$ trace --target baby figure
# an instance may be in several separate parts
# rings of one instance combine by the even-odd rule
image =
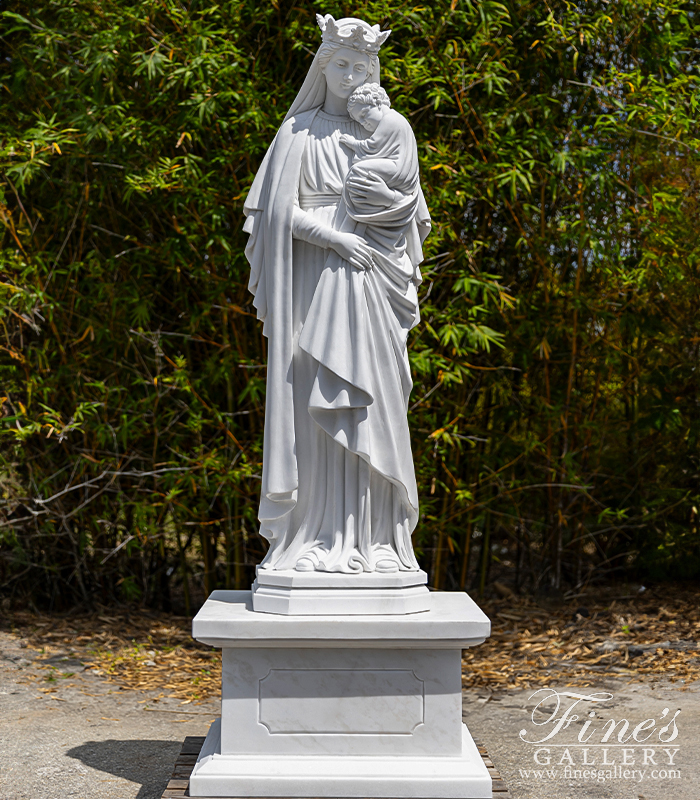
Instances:
[[[416,202],[419,183],[417,148],[413,132],[407,120],[392,108],[386,91],[377,84],[365,84],[355,90],[348,99],[348,114],[373,135],[363,140],[347,134],[340,135],[340,141],[355,152],[353,163],[347,175],[343,194],[349,216],[357,223],[363,223],[370,228],[364,232],[371,238],[382,239],[388,244],[387,237],[392,240],[401,235],[399,229],[404,210]],[[348,181],[353,177],[365,177],[368,172],[380,177],[394,193],[394,202],[383,212],[375,206],[370,206],[360,201],[354,201],[347,189]]]
[[[349,98],[347,106],[349,115],[369,131],[374,133],[386,114],[390,110],[391,104],[388,96],[385,90],[377,84],[370,83],[357,87]],[[343,135],[348,139],[347,144],[354,148],[364,143],[365,140],[360,140],[348,135]]]
[[[407,121],[399,114],[391,109],[391,103],[385,90],[376,84],[365,84],[354,91],[348,101],[348,114],[373,135],[369,138],[359,139],[348,134],[341,134],[340,141],[355,152],[354,166],[361,162],[362,169],[371,171],[383,178],[388,185],[396,173],[400,156],[400,134],[403,127],[408,127]]]

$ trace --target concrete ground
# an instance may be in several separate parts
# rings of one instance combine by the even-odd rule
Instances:
[[[608,680],[586,688],[556,686],[557,691],[587,695],[605,693],[613,697],[595,702],[582,700],[567,714],[568,719],[578,712],[578,719],[541,744],[530,744],[522,740],[540,741],[553,731],[557,722],[547,722],[556,708],[556,699],[548,690],[531,699],[534,689],[490,696],[471,692],[464,694],[463,717],[474,737],[484,742],[491,757],[514,798],[628,798],[635,800],[700,800],[700,685],[681,690],[674,684],[650,684]],[[558,720],[577,698],[562,697],[556,716]],[[681,709],[675,718],[676,738],[669,742],[674,726],[663,732],[662,727]],[[618,723],[605,744],[601,741],[612,720]],[[650,719],[656,722],[637,730],[637,742],[631,736],[639,725]],[[618,741],[623,719],[629,721],[629,727]],[[580,735],[584,745],[578,741],[584,721],[592,722]],[[538,712],[534,708],[541,699],[543,704]],[[593,708],[596,715],[592,720],[588,715]],[[680,773],[669,778],[670,769]]]
[[[218,712],[218,702],[187,703],[147,693],[121,690],[91,672],[84,672],[81,664],[57,658],[47,671],[31,659],[36,654],[0,631],[0,799],[25,800],[32,798],[160,798],[185,735],[204,735]],[[601,724],[610,719],[629,719],[632,728],[649,718],[659,720],[665,708],[669,709],[663,721],[637,736],[653,735],[643,746],[654,750],[644,776],[607,777],[604,783],[583,775],[583,769],[600,769],[603,748],[591,746],[586,755],[589,765],[584,768],[582,747],[564,746],[576,739],[582,719],[539,746],[523,742],[518,734],[524,729],[526,740],[542,739],[553,726],[542,724],[555,707],[551,697],[534,716],[530,690],[494,695],[466,692],[463,715],[475,738],[483,741],[515,798],[628,798],[650,800],[696,800],[700,798],[700,686],[681,691],[668,685],[609,683],[579,691],[609,691],[614,697],[595,711]],[[606,759],[617,763],[604,769],[644,769],[641,744],[631,749],[608,747]],[[658,728],[677,711],[678,738],[666,745],[658,741]],[[652,778],[651,770],[668,768],[664,747],[670,749],[681,778]],[[549,746],[550,765],[539,765],[533,760],[536,750]],[[564,775],[565,766],[582,771],[580,777]],[[600,741],[600,730],[588,742]],[[540,751],[538,758],[546,761],[547,751]],[[581,718],[593,707],[588,703]],[[560,691],[576,691],[572,688],[558,687]],[[671,736],[672,727],[662,738]]]
[[[219,703],[215,701],[184,705],[178,700],[163,698],[154,702],[156,694],[121,690],[89,671],[84,672],[81,663],[55,659],[55,670],[40,669],[31,659],[34,651],[16,646],[18,642],[0,631],[0,799],[5,800],[25,800],[29,798],[160,798],[170,776],[185,735],[204,735],[219,712]]]

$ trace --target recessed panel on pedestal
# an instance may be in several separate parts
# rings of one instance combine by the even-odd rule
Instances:
[[[343,669],[271,669],[264,679],[259,681],[259,721],[272,735],[335,734],[346,736],[361,736],[367,734],[411,735],[417,726],[424,724],[424,683],[411,670]]]

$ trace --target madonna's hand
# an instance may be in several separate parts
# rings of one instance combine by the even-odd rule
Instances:
[[[373,266],[373,258],[371,249],[362,237],[354,233],[337,231],[333,231],[330,238],[330,247],[342,258],[347,261],[354,267],[361,270],[370,270]]]
[[[389,188],[384,180],[373,172],[356,167],[347,181],[347,189],[353,201],[381,208],[387,208],[395,203],[395,191]]]

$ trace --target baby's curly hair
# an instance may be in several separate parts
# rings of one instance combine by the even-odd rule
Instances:
[[[347,103],[348,113],[352,113],[352,108],[358,105],[363,106],[371,105],[379,107],[384,106],[391,107],[390,100],[385,90],[377,84],[371,83],[367,83],[356,88],[350,96]]]

